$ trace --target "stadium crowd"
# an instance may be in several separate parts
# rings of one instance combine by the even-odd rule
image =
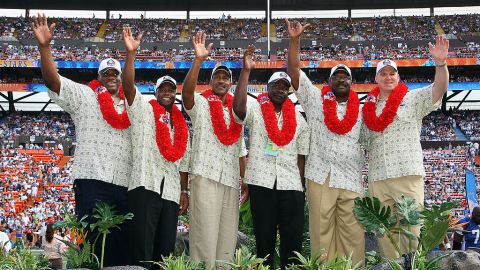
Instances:
[[[314,47],[302,49],[300,57],[302,61],[339,60],[378,60],[387,58],[392,59],[428,59],[428,50],[427,46],[410,48],[405,44],[400,47],[389,44],[380,46],[359,44],[351,46],[336,44],[322,46],[321,44]],[[100,61],[106,58],[124,59],[125,52],[117,48],[80,47],[61,45],[56,45],[52,47],[52,53],[55,59],[59,61]],[[139,52],[138,59],[144,61],[192,61],[194,57],[194,51],[190,49],[175,49],[177,48],[164,49],[152,48],[154,49],[142,48]],[[0,60],[39,60],[40,58],[38,47],[34,45],[23,45],[21,46],[10,45],[0,47]],[[213,48],[209,60],[238,61],[242,59],[244,50],[240,48]],[[451,57],[467,58],[480,56],[480,44],[471,42],[462,47],[456,47],[451,53]],[[286,61],[288,54],[288,49],[279,49],[272,55],[273,59]],[[256,60],[261,61],[267,59],[267,55],[258,47],[255,54]]]
[[[36,242],[44,232],[47,223],[63,219],[66,212],[73,213],[74,207],[74,199],[72,191],[72,181],[70,177],[70,162],[61,167],[58,163],[62,154],[53,150],[46,150],[39,146],[34,148],[41,148],[42,155],[36,156],[21,147],[13,148],[13,145],[2,144],[1,154],[0,181],[0,191],[2,195],[0,199],[0,225],[10,234],[13,243],[20,243],[26,246],[32,246],[41,242]]]
[[[208,39],[240,40],[245,39],[254,40],[266,36],[266,28],[264,19],[234,19],[224,16],[217,19],[192,19],[188,20],[178,19],[112,19],[108,20],[91,18],[55,18],[51,20],[57,24],[54,39],[84,39],[98,36],[109,42],[118,41],[121,34],[121,28],[125,25],[131,26],[134,33],[144,33],[144,42],[155,42],[178,41],[183,32],[187,40],[192,34],[198,31],[205,31]],[[461,35],[472,35],[480,29],[479,14],[469,15],[419,16],[397,16],[365,18],[323,18],[301,19],[300,21],[311,23],[311,27],[306,30],[305,36],[312,39],[321,38],[348,40],[387,41],[414,40],[430,40],[436,33],[434,26],[438,23],[446,34]],[[0,37],[14,37],[18,39],[33,39],[34,37],[29,20],[22,17],[0,17]],[[286,30],[284,19],[272,20],[276,28],[276,38],[287,38],[288,34]]]
[[[301,21],[311,23],[311,27],[307,28],[305,34],[306,38],[327,38],[349,40],[354,37],[358,40],[378,40],[382,41],[401,40],[412,40],[431,39],[435,34],[435,24],[436,18],[412,16],[410,17],[385,17],[363,18],[354,19],[350,18],[337,18],[321,19],[317,18],[311,19],[304,19]],[[275,21],[277,29],[277,38],[287,38],[288,36],[283,18]]]
[[[458,123],[458,125],[464,134],[473,141],[477,141],[480,140],[480,115],[478,111],[459,111],[455,113],[454,113],[453,117]]]
[[[479,155],[479,143],[475,142],[460,146],[453,147],[450,145],[444,148],[432,149],[423,149],[424,160],[424,164],[426,172],[425,183],[425,205],[428,207],[434,204],[440,204],[446,201],[460,201],[464,199],[465,195],[465,169],[471,170],[477,176],[477,180],[480,173],[480,168],[474,159],[476,155]],[[457,217],[462,211],[456,211]]]
[[[19,135],[38,136],[43,136],[49,139],[56,140],[75,136],[75,128],[71,119],[67,113],[61,113],[59,114],[55,113],[51,114],[45,113],[36,114],[20,113],[12,113],[2,119],[0,126],[0,141],[14,141]]]

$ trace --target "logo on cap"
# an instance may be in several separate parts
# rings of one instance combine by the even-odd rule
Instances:
[[[391,61],[388,59],[387,59],[383,61],[383,64],[386,65],[391,65]]]
[[[283,78],[287,78],[289,76],[285,73],[283,72],[279,74],[279,77]]]
[[[101,94],[107,91],[107,90],[104,86],[100,86],[96,88],[95,91],[97,94]]]
[[[324,97],[324,100],[334,100],[335,98],[335,94],[334,96],[333,92],[330,91],[326,93]]]
[[[115,66],[115,61],[113,59],[109,59],[107,62],[107,66]]]
[[[364,100],[367,102],[376,102],[376,98],[374,96],[368,95],[366,99]]]
[[[266,96],[262,96],[260,100],[260,104],[264,104],[268,102],[269,100],[268,96],[264,95]]]
[[[166,114],[161,114],[159,117],[159,122],[168,124],[170,123],[170,119],[168,115]]]
[[[213,95],[213,94],[209,96],[207,100],[210,101],[221,101],[217,95]]]

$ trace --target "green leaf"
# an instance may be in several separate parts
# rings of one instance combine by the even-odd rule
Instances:
[[[449,225],[449,217],[452,210],[453,209],[458,206],[458,202],[445,202],[440,205],[434,205],[429,209],[424,209],[422,212],[424,225],[422,227],[420,237],[421,241],[420,242],[423,252],[427,252],[429,251],[441,243],[448,230],[450,230]]]
[[[439,221],[433,224],[431,227],[424,230],[422,235],[421,236],[421,242],[422,250],[426,252],[430,251],[441,243],[442,243],[445,236],[449,227],[449,223],[448,219],[443,221]]]
[[[418,236],[412,232],[403,228],[400,228],[401,232],[409,238],[411,239],[418,240],[419,240],[419,236]]]
[[[412,226],[419,225],[422,217],[421,213],[418,210],[419,205],[416,203],[415,199],[414,199],[410,197],[403,197],[402,195],[402,197],[395,200],[396,201],[395,205],[398,213],[400,217],[400,224],[403,225],[410,225]]]
[[[257,258],[255,254],[248,250],[248,248],[244,246],[242,246],[242,247],[236,250],[235,253],[233,261],[229,262],[222,261],[224,262],[221,262],[229,266],[233,270],[250,270],[257,269],[259,265],[260,265],[267,259],[265,258]]]
[[[388,260],[388,263],[392,269],[393,270],[404,270],[402,266],[395,261],[391,260]]]
[[[370,232],[379,235],[383,235],[386,230],[390,230],[397,222],[396,218],[391,215],[391,208],[388,206],[381,206],[379,199],[375,197],[366,197],[362,198],[358,197],[355,200],[355,206],[353,210],[356,217],[359,222],[364,228],[366,232]]]

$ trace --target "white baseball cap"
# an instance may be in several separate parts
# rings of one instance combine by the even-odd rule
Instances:
[[[331,77],[337,72],[342,71],[346,72],[350,77],[352,76],[350,68],[343,64],[338,64],[331,69],[330,76]]]
[[[164,76],[158,79],[155,86],[155,90],[159,88],[157,87],[161,87],[159,86],[164,83],[168,83],[172,84],[175,88],[176,90],[177,86],[177,83],[175,79],[167,75],[168,76]]]
[[[275,82],[279,80],[283,80],[287,82],[290,87],[291,83],[291,79],[289,75],[287,73],[283,72],[275,72],[275,74],[274,72],[270,78],[269,77],[268,84]]]
[[[392,67],[398,72],[397,64],[392,60],[388,59],[386,59],[377,63],[376,72],[377,73],[379,73],[381,69],[382,69],[387,66],[391,66]]]
[[[121,75],[122,72],[120,63],[116,60],[112,58],[108,58],[103,60],[102,60],[100,64],[98,69],[98,73],[102,72],[102,71],[110,69],[114,69],[118,71]]]
[[[227,72],[230,77],[230,82],[232,82],[232,72],[227,66],[223,65],[218,65],[220,66],[215,67],[212,72],[211,77],[212,80],[214,74],[219,71],[223,71]]]

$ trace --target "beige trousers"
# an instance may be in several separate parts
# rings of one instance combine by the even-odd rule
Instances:
[[[230,261],[233,257],[236,245],[237,239],[239,212],[239,190],[222,184],[213,180],[199,176],[196,176],[192,179],[190,187],[191,191],[189,210],[190,226],[189,235],[190,257],[196,261],[202,261],[206,263],[207,267],[219,267],[223,265],[220,261]]]
[[[403,176],[405,177],[394,178],[378,181],[369,182],[369,191],[368,189],[369,196],[374,196],[378,198],[383,205],[392,207],[392,211],[396,199],[402,196],[414,198],[417,203],[423,208],[424,202],[424,181],[422,176]],[[415,240],[408,240],[411,239],[402,234],[396,234],[394,238],[399,245],[402,254],[398,254],[394,247],[386,236],[378,238],[379,247],[382,255],[390,259],[396,259],[401,255],[409,252],[415,250],[419,242]],[[416,226],[411,229],[414,234],[419,235],[421,226]],[[409,249],[409,244],[413,248]],[[402,228],[408,229],[406,226]]]
[[[309,227],[310,233],[312,257],[321,253],[330,261],[335,257],[339,257],[352,255],[352,260],[354,264],[363,263],[365,252],[365,247],[364,230],[357,221],[353,213],[354,199],[362,195],[355,192],[347,190],[334,188],[329,187],[330,176],[328,176],[324,184],[319,184],[309,180],[307,182],[307,195],[309,206]]]

